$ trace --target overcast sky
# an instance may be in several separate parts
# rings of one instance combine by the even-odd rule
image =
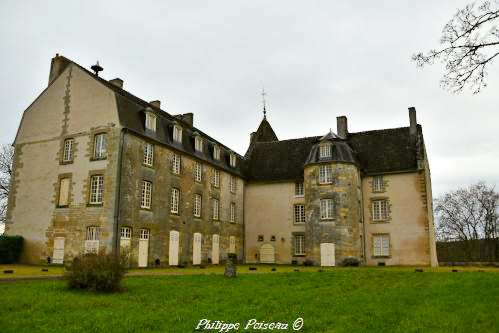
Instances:
[[[350,132],[409,126],[408,107],[416,106],[418,122],[422,126],[431,169],[434,196],[478,180],[499,184],[499,63],[490,67],[487,88],[476,96],[468,90],[455,96],[438,86],[444,68],[440,64],[421,70],[410,60],[413,53],[437,47],[442,28],[458,9],[469,3],[461,0],[437,1],[227,1],[86,1],[0,1],[0,105],[1,109],[0,144],[13,142],[23,112],[47,85],[51,57],[58,53],[89,69],[98,59],[104,70],[101,74],[104,79],[122,78],[125,89],[146,101],[161,99],[163,109],[172,114],[194,112],[194,125],[241,154],[246,152],[251,132],[256,130],[262,118],[262,86],[267,93],[267,117],[279,139],[324,135],[331,127],[336,133],[336,117],[346,115]]]

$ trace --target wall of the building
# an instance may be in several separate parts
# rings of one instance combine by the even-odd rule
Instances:
[[[223,261],[228,255],[230,236],[236,236],[236,253],[239,260],[243,258],[243,232],[244,214],[243,209],[244,181],[236,176],[237,182],[235,194],[230,191],[230,174],[220,169],[220,188],[215,188],[212,183],[214,167],[201,161],[202,165],[202,182],[196,182],[194,178],[195,158],[178,152],[181,156],[181,175],[172,174],[172,158],[175,150],[158,144],[154,144],[154,154],[153,167],[145,166],[143,162],[144,156],[144,147],[146,142],[155,143],[127,132],[124,139],[123,156],[121,178],[120,227],[132,227],[131,264],[136,266],[138,258],[140,229],[148,229],[150,233],[148,256],[148,265],[154,265],[158,259],[161,265],[169,265],[169,235],[171,230],[179,231],[179,264],[191,264],[193,253],[193,234],[197,232],[202,234],[201,264],[211,263],[212,253],[212,236],[217,233],[220,237],[220,257]],[[144,180],[152,182],[152,200],[151,209],[140,209],[142,184]],[[170,213],[172,187],[180,190],[179,214]],[[202,195],[202,210],[200,219],[193,216],[194,194]],[[213,220],[213,198],[220,199],[219,220]],[[233,201],[236,205],[236,216],[235,223],[230,222],[230,205]]]
[[[426,185],[425,173],[423,169],[416,172],[396,174],[384,174],[385,192],[375,193],[372,187],[373,177],[363,177],[362,182],[364,209],[364,215],[366,231],[366,257],[368,265],[378,265],[381,261],[388,265],[428,265],[432,264],[431,248],[435,246],[430,241],[428,199],[427,189],[431,189],[431,184]],[[373,238],[374,234],[389,234],[390,244],[389,257],[375,257],[373,250]],[[389,214],[386,222],[372,222],[372,199],[387,199]]]
[[[9,199],[6,229],[6,234],[23,236],[25,240],[25,249],[21,261],[33,263],[46,262],[47,257],[53,257],[53,237],[66,237],[65,251],[67,258],[77,255],[83,248],[87,225],[102,226],[101,245],[111,244],[114,209],[114,200],[116,163],[120,130],[114,93],[91,77],[75,65],[71,65],[28,107],[23,116],[15,143],[14,173],[11,194]],[[104,176],[104,205],[97,207],[87,207],[90,173],[98,169]],[[97,130],[108,132],[108,156],[106,160],[92,161],[93,137]],[[56,208],[60,175],[71,178],[70,204],[68,208]],[[61,164],[63,143],[65,138],[73,138],[75,142],[74,162],[70,164]]]
[[[246,258],[246,262],[251,263],[256,263],[260,261],[260,249],[262,245],[269,244],[273,246],[275,251],[275,263],[288,264],[293,260],[303,260],[303,257],[295,258],[292,254],[293,233],[305,233],[305,225],[301,224],[294,224],[294,204],[304,204],[304,197],[295,197],[295,182],[283,182],[281,183],[250,183],[246,184],[244,198]],[[263,235],[263,241],[258,240],[259,235]],[[275,236],[275,241],[271,241],[271,236]]]

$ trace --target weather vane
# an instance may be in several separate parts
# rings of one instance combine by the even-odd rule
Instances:
[[[264,118],[266,118],[266,114],[265,101],[265,96],[266,94],[263,86],[262,94],[261,94],[263,98],[263,108]]]

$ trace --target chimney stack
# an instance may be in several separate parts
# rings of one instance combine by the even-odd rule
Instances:
[[[161,104],[162,103],[158,100],[153,100],[155,101],[151,101],[148,103],[154,107],[159,109]]]
[[[410,127],[409,131],[410,135],[416,135],[417,133],[417,124],[416,115],[416,111],[415,107],[408,107],[409,111]]]
[[[51,65],[48,84],[50,85],[66,68],[71,62],[70,60],[58,54],[56,54],[56,55],[51,61]]]
[[[337,132],[338,136],[344,139],[346,139],[348,134],[347,121],[347,117],[345,116],[339,116],[341,117],[337,117]]]
[[[119,78],[115,78],[115,79],[108,81],[112,84],[117,87],[122,89],[123,87],[123,80]]]
[[[192,127],[193,125],[193,113],[187,113],[183,114],[175,115],[173,116],[181,120],[186,123]]]

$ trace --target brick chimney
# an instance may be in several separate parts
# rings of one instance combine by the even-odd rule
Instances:
[[[158,100],[153,100],[155,101],[150,101],[149,104],[154,107],[159,109],[161,104],[162,103]]]
[[[192,127],[193,125],[193,113],[187,113],[183,114],[173,116],[181,120],[186,123]]]
[[[48,84],[50,85],[66,68],[71,62],[70,60],[58,54],[56,54],[56,55],[51,61],[51,65]]]
[[[115,86],[122,89],[123,87],[123,80],[119,78],[116,78],[109,81],[109,82]]]
[[[416,135],[417,133],[417,126],[416,111],[415,107],[409,107],[408,110],[409,110],[409,114],[410,124],[409,131],[410,135]]]
[[[337,117],[337,135],[342,138],[345,139],[346,139],[348,134],[347,121],[347,117],[345,116],[339,116],[341,117]]]

